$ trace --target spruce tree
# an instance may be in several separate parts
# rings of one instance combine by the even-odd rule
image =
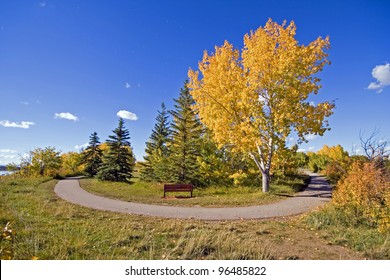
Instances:
[[[175,103],[175,110],[169,112],[173,115],[172,132],[172,141],[170,147],[170,166],[171,180],[182,183],[191,183],[196,185],[200,184],[199,164],[197,158],[200,154],[201,147],[200,143],[202,132],[202,126],[197,116],[192,108],[194,101],[185,82],[184,88],[182,88],[178,99],[174,99]]]
[[[168,164],[167,159],[169,155],[169,151],[167,146],[169,141],[170,133],[169,123],[168,118],[169,117],[164,103],[162,103],[160,112],[159,110],[156,119],[156,123],[152,131],[152,133],[149,139],[146,143],[146,147],[145,152],[144,161],[141,165],[140,175],[142,180],[151,181],[156,181],[160,182],[165,181],[168,177]]]
[[[87,147],[83,152],[83,156],[82,161],[85,165],[85,170],[90,176],[94,176],[97,174],[100,167],[102,163],[102,152],[100,148],[99,149],[100,140],[96,132],[95,132],[90,135],[89,139],[89,143]]]
[[[118,127],[113,131],[113,135],[110,135],[108,140],[106,141],[109,148],[106,154],[104,154],[103,163],[98,173],[98,177],[102,180],[113,181],[119,181],[126,182],[132,177],[132,173],[135,161],[130,143],[128,140],[130,139],[129,132],[124,126],[124,121],[120,117]]]

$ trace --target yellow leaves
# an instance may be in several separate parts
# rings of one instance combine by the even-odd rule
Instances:
[[[330,147],[326,145],[324,145],[317,153],[317,154],[326,156],[332,160],[340,163],[345,162],[349,160],[349,156],[347,151],[345,151],[341,145],[332,146]]]
[[[1,245],[0,250],[0,259],[5,260],[9,260],[13,259],[13,245],[15,238],[16,234],[10,227],[10,222],[8,222],[4,228],[1,235],[0,244]]]
[[[239,172],[237,172],[229,176],[230,179],[233,179],[233,184],[236,186],[238,186],[242,184],[245,179],[247,179],[248,174],[241,171]]]
[[[15,240],[16,232],[11,229],[11,224],[9,221],[4,228],[1,235],[0,244],[0,259],[3,260],[10,260],[14,259],[14,244]],[[38,256],[34,256],[30,259],[34,260],[38,260]]]
[[[383,172],[372,162],[364,163],[357,161],[352,164],[350,171],[342,182],[338,185],[336,190],[333,195],[333,204],[340,206],[351,206],[362,210],[364,215],[373,219],[378,225],[380,230],[385,231],[390,229],[390,183]]]
[[[81,164],[82,156],[82,154],[74,152],[69,152],[61,155],[62,161],[62,166],[60,170],[60,173],[64,175],[74,174],[77,173],[81,173],[84,169],[84,165]]]
[[[244,36],[244,47],[241,52],[226,40],[221,47],[215,47],[215,53],[209,54],[205,51],[196,71],[190,69],[188,73],[191,94],[196,102],[195,108],[202,122],[214,132],[214,138],[218,144],[230,144],[243,152],[258,152],[257,146],[262,153],[265,161],[271,161],[273,151],[279,147],[283,147],[287,136],[293,127],[301,137],[308,133],[314,133],[322,135],[327,128],[325,118],[331,115],[335,105],[328,102],[321,103],[316,106],[310,106],[306,100],[311,93],[318,94],[320,78],[313,76],[328,63],[326,51],[330,45],[328,37],[324,39],[320,37],[307,46],[299,45],[295,38],[296,27],[294,22],[278,24],[269,19],[265,25]]]
[[[215,55],[209,55],[205,52],[202,62],[199,63],[199,69],[202,73],[203,79],[199,81],[199,71],[189,70],[189,86],[192,90],[191,94],[196,101],[195,109],[199,112],[200,119],[217,134],[216,138],[222,142],[222,140],[232,136],[232,131],[236,129],[238,124],[242,122],[241,112],[246,103],[242,100],[247,100],[245,95],[241,94],[245,91],[244,79],[242,75],[242,68],[239,64],[238,58],[239,52],[233,49],[233,46],[227,42],[221,47],[215,47]]]

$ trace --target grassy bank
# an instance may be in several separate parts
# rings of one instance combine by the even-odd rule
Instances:
[[[305,216],[305,222],[310,228],[312,230],[316,232],[330,244],[335,245],[339,245],[348,247],[358,252],[362,252],[367,258],[374,259],[390,259],[390,232],[384,233],[379,232],[377,228],[373,226],[372,221],[359,214],[347,211],[342,208],[337,208],[330,204],[320,211],[313,212]]]
[[[195,188],[193,194],[193,198],[188,198],[189,193],[167,193],[167,198],[163,199],[163,184],[144,182],[135,179],[130,183],[121,183],[105,182],[94,179],[84,179],[80,180],[81,187],[90,192],[102,196],[128,201],[160,205],[185,206],[218,207],[227,207],[257,205],[272,203],[292,195],[298,190],[303,188],[307,179],[305,176],[276,180],[272,184],[269,193],[263,193],[260,187],[243,187],[233,186],[229,187],[223,186],[213,186],[206,188]]]
[[[30,259],[36,257],[40,259],[341,259],[358,259],[364,256],[338,245],[330,245],[305,226],[301,221],[296,219],[265,221],[236,221],[206,222],[190,220],[161,219],[98,211],[71,204],[57,197],[53,191],[56,181],[37,180],[11,180],[2,178],[0,182],[0,223],[3,228],[10,221],[11,227],[16,234],[14,245],[7,241],[1,241],[1,249],[12,248],[14,259]]]

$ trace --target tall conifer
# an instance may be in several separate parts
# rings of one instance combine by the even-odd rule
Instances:
[[[189,92],[186,82],[183,88],[182,88],[178,99],[174,99],[175,103],[175,110],[170,111],[173,117],[172,130],[172,141],[170,147],[171,156],[170,157],[171,177],[173,181],[184,183],[191,183],[197,185],[199,184],[199,165],[197,158],[200,154],[201,147],[200,140],[202,133],[202,126],[195,113],[192,108],[194,101]]]
[[[132,173],[135,161],[130,143],[128,140],[130,139],[129,132],[124,126],[124,121],[120,117],[118,127],[113,131],[113,135],[110,135],[108,140],[106,141],[109,148],[107,152],[103,158],[103,163],[98,173],[98,177],[103,180],[114,181],[128,181],[132,177]]]
[[[141,165],[140,175],[143,180],[150,181],[158,181],[160,182],[165,181],[168,177],[168,165],[167,158],[169,155],[168,144],[170,135],[170,131],[168,117],[169,117],[164,103],[162,103],[160,112],[159,110],[156,119],[156,123],[149,139],[146,143],[146,148],[145,150],[146,154],[144,157],[144,161]]]
[[[95,132],[90,135],[89,139],[89,143],[87,147],[83,152],[83,156],[82,161],[85,165],[85,171],[91,176],[93,176],[97,174],[100,167],[102,163],[102,152],[100,148],[99,149],[100,140],[96,132]]]

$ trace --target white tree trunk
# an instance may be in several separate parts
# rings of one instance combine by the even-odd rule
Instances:
[[[250,153],[251,158],[254,160],[262,175],[262,190],[263,192],[267,192],[269,191],[270,181],[270,170],[271,164],[272,152],[269,153],[266,162],[265,161],[263,156],[262,156],[260,148],[258,146],[259,157],[258,159],[254,153]]]
[[[264,192],[268,192],[269,190],[270,183],[270,179],[269,170],[265,171],[267,172],[262,172],[262,191]]]

